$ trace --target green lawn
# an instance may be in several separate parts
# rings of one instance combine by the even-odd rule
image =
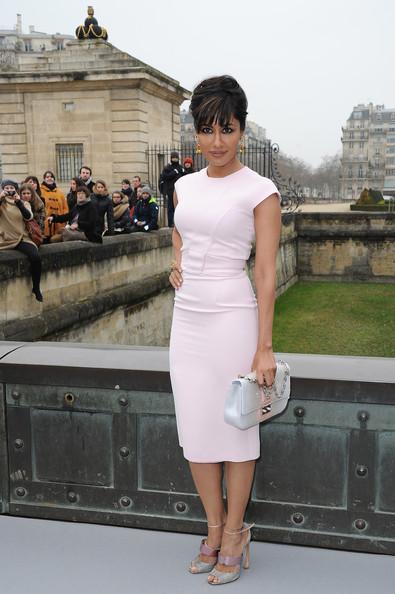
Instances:
[[[338,283],[334,282],[299,282],[277,298],[273,331],[273,342],[274,350],[280,352],[310,353],[367,356],[395,357],[395,284],[381,284],[357,282]]]

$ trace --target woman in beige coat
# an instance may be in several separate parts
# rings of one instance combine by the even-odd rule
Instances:
[[[31,220],[33,216],[29,202],[23,202],[18,193],[18,184],[11,180],[4,180],[1,185],[0,200],[0,250],[9,249],[16,249],[27,256],[30,262],[31,268],[31,274],[33,286],[32,291],[38,301],[44,301],[40,289],[41,269],[41,261],[37,247],[31,239],[27,232],[25,222]]]

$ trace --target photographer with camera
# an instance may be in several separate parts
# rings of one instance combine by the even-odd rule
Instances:
[[[41,261],[36,244],[32,240],[29,235],[25,223],[33,219],[32,211],[29,202],[23,202],[18,193],[18,184],[11,180],[5,180],[1,183],[0,202],[0,250],[7,249],[16,249],[28,257],[31,267],[31,274],[33,286],[32,291],[38,301],[44,301],[40,290],[41,268]]]

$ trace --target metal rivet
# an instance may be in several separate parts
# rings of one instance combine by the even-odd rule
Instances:
[[[359,529],[357,530],[362,530],[366,529],[367,525],[367,523],[365,520],[361,519],[356,519],[354,523],[355,528]]]
[[[130,449],[127,447],[125,446],[120,448],[120,453],[121,457],[125,458],[129,456],[130,454]]]
[[[17,487],[15,491],[15,492],[18,497],[24,497],[27,493],[26,489],[23,487]]]
[[[132,503],[131,499],[129,497],[125,496],[120,499],[120,503],[122,507],[129,507]]]
[[[300,418],[304,416],[305,414],[305,409],[302,407],[297,407],[295,408],[294,409],[294,414],[295,416]]]
[[[121,406],[127,406],[128,404],[129,403],[127,398],[123,396],[121,397],[120,397],[118,401]]]
[[[77,494],[73,491],[69,491],[67,494],[67,498],[71,503],[75,503],[76,502],[78,498]]]
[[[304,522],[304,518],[303,514],[302,514],[298,512],[292,515],[292,522],[296,524],[300,524]]]
[[[64,396],[64,400],[67,405],[71,405],[74,403],[75,399],[75,398],[74,394],[70,393],[65,393]]]
[[[18,438],[14,440],[14,448],[17,449],[22,449],[24,446],[24,441],[22,439]]]
[[[366,476],[368,472],[368,468],[366,466],[362,465],[358,465],[356,469],[356,472],[359,477],[364,477]]]
[[[369,418],[369,413],[366,411],[359,411],[358,414],[358,420],[361,422],[366,422]]]
[[[20,392],[19,392],[15,390],[12,392],[12,396],[14,400],[19,400],[21,396]]]
[[[182,513],[186,512],[188,508],[187,504],[181,501],[177,502],[176,501],[175,507],[176,511],[180,513]]]

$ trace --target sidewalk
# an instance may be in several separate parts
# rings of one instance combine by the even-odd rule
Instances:
[[[207,584],[205,575],[191,575],[186,570],[189,561],[196,553],[200,541],[199,536],[85,524],[80,524],[0,516],[0,594],[196,594],[213,592],[213,587]],[[241,579],[226,586],[226,594],[240,592],[253,594],[395,594],[395,558],[388,556],[344,552],[331,550],[253,542],[251,549],[251,569],[243,573]]]

